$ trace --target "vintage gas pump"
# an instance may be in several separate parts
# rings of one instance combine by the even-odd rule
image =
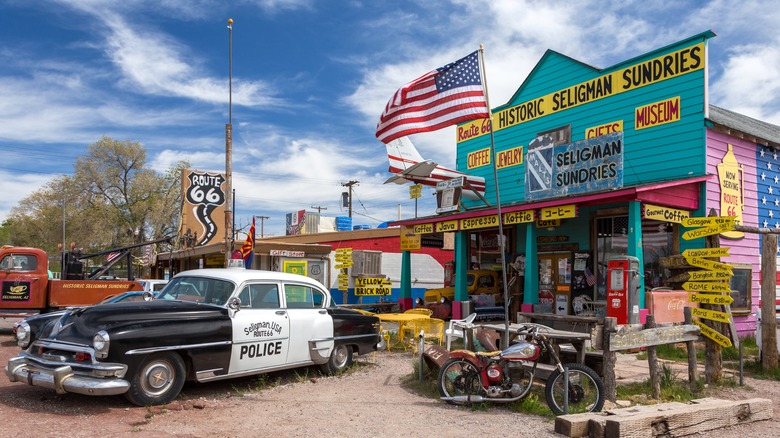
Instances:
[[[638,258],[630,256],[618,256],[610,258],[608,262],[607,295],[607,305],[606,316],[617,318],[617,324],[640,324],[639,311],[639,263]]]

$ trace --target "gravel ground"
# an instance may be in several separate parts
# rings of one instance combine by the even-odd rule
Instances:
[[[363,364],[355,371],[342,376],[307,378],[304,369],[297,372],[275,373],[268,380],[284,375],[291,383],[260,391],[247,391],[257,385],[258,377],[203,384],[187,383],[180,399],[164,408],[146,408],[131,406],[120,397],[90,397],[71,394],[57,396],[54,392],[17,383],[10,383],[5,376],[0,376],[0,416],[4,436],[74,437],[78,436],[145,437],[234,437],[257,436],[297,437],[322,436],[359,437],[375,436],[390,437],[428,437],[433,436],[464,437],[482,434],[541,438],[562,436],[554,433],[552,420],[536,416],[514,413],[502,408],[480,411],[450,406],[436,399],[426,398],[410,392],[400,385],[400,379],[412,372],[414,360],[410,354],[379,352],[376,357],[364,356],[359,359]],[[746,388],[730,388],[708,395],[733,400],[761,397],[773,399],[775,412],[780,412],[780,383],[748,380]],[[707,436],[731,437],[776,436],[780,422],[773,420],[720,430]],[[19,350],[8,335],[0,335],[0,365]]]

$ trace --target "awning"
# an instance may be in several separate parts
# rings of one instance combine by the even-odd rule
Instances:
[[[502,205],[501,210],[502,214],[512,213],[527,210],[533,210],[570,204],[575,204],[579,206],[589,206],[632,201],[638,201],[687,210],[698,210],[700,196],[699,183],[712,179],[714,175],[696,177],[618,189],[595,193],[590,193],[579,196],[560,198],[520,204]],[[488,207],[462,212],[415,218],[390,222],[388,226],[408,226],[458,220],[495,215],[499,210],[495,207]]]

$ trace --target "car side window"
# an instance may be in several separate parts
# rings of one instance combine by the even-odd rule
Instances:
[[[267,309],[276,309],[280,308],[280,303],[277,284],[250,284],[243,288],[239,296],[242,308]]]
[[[289,284],[285,284],[284,287],[286,304],[288,308],[322,308],[325,302],[325,296],[323,292],[309,286]]]

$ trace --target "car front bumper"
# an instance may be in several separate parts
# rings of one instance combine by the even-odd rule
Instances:
[[[99,377],[95,375],[76,373],[71,365],[64,364],[56,366],[40,366],[24,354],[10,359],[5,368],[5,373],[11,382],[22,382],[32,386],[36,386],[55,390],[58,394],[73,393],[88,395],[115,395],[122,394],[128,391],[130,383],[123,379],[115,377]],[[119,373],[124,374],[126,367],[120,364],[102,364],[98,366],[93,366],[90,373],[95,374],[109,375]]]

